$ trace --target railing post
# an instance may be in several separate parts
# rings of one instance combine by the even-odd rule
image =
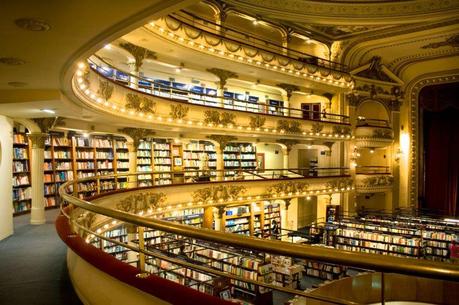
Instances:
[[[139,253],[139,268],[142,274],[143,273],[145,272],[145,254],[141,252],[145,250],[144,230],[144,228],[140,226],[138,228],[139,250],[140,250]]]
[[[381,291],[381,304],[384,305],[385,303],[385,291],[384,276],[384,272],[381,272],[381,289],[380,287]]]

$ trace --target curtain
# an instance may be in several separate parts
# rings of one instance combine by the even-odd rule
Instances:
[[[430,210],[435,210],[445,215],[454,216],[459,216],[459,109],[450,104],[449,108],[439,110],[444,107],[435,107],[429,108],[434,111],[424,110],[424,135],[425,169],[425,200],[422,206]]]

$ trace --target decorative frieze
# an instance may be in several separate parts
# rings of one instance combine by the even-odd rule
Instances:
[[[176,104],[178,105],[170,105],[170,108],[171,110],[169,114],[172,119],[182,119],[186,118],[187,115],[189,110],[189,107],[181,104]]]
[[[218,186],[213,186],[201,189],[198,190],[192,193],[193,202],[198,203],[200,202],[205,203],[216,203],[226,201],[236,200],[240,196],[244,194],[247,190],[246,187],[238,185],[220,185]]]
[[[286,182],[281,182],[271,186],[267,189],[267,193],[271,195],[276,194],[288,194],[293,194],[302,193],[307,191],[309,187],[309,184],[305,182],[289,181],[284,181]]]
[[[107,80],[99,79],[99,88],[97,92],[98,95],[102,97],[105,101],[108,101],[111,97],[112,95],[114,90],[114,86]]]
[[[235,125],[235,118],[236,118],[235,114],[227,112],[222,112],[215,110],[208,110],[204,112],[204,124],[220,125],[220,124],[225,126],[230,124]]]
[[[252,116],[250,117],[250,121],[249,126],[254,129],[261,128],[265,125],[266,119],[265,117],[258,115],[254,116]]]
[[[167,197],[164,193],[138,193],[129,196],[123,199],[115,205],[117,209],[125,212],[132,213],[146,212],[148,210],[153,210],[157,208],[165,202]]]
[[[298,121],[290,120],[278,120],[277,123],[277,127],[281,132],[283,131],[286,133],[302,133],[301,125]]]
[[[142,113],[151,114],[155,114],[156,110],[156,103],[152,100],[144,96],[142,96],[142,97],[137,94],[133,93],[129,93],[127,94],[126,95],[126,101],[125,108],[129,110],[133,110]]]

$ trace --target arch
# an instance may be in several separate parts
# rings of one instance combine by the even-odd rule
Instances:
[[[371,98],[367,98],[362,101],[358,106],[356,110],[357,116],[361,116],[370,119],[378,119],[383,120],[390,121],[390,111],[387,107],[385,103],[377,99]]]
[[[31,133],[41,133],[42,131],[38,125],[33,121],[29,119],[19,118],[13,118],[13,122],[14,121],[25,126],[29,131]]]

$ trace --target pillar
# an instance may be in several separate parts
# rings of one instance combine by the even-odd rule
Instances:
[[[12,198],[12,179],[13,171],[12,173],[13,145],[13,122],[7,117],[0,115],[0,172],[2,173],[0,176],[0,194],[4,194],[0,203],[0,240],[1,240],[13,234],[13,224],[12,209],[13,205]]]
[[[128,142],[127,145],[128,149],[129,167],[129,173],[136,173],[137,171],[137,151],[138,147],[136,146],[135,142]],[[128,176],[128,188],[132,188],[137,186],[137,175],[132,175]]]
[[[281,225],[281,229],[289,229],[288,222],[288,212],[289,202],[283,202],[281,203],[280,204],[280,211]],[[288,236],[284,235],[282,235],[282,239],[284,241],[288,241]],[[285,233],[281,231],[282,234],[284,234]]]
[[[138,244],[133,241],[137,239],[137,231],[135,226],[133,225],[128,224],[126,225],[127,233],[127,244],[138,248]],[[127,253],[127,260],[132,266],[137,267],[137,261],[138,259],[137,252],[130,250]]]
[[[283,106],[284,107],[283,111],[283,115],[285,116],[289,116],[290,114],[290,112],[288,108],[290,107],[289,99],[290,99],[288,94],[286,95],[282,94]]]
[[[216,155],[216,171],[217,169],[216,175],[217,181],[223,181],[224,179],[224,171],[223,173],[224,167],[223,150],[219,144],[217,144],[215,145]]]
[[[213,222],[214,216],[214,211],[213,207],[206,207],[204,209],[202,228],[212,229]]]
[[[289,150],[286,148],[282,148],[283,160],[283,165],[284,173],[282,174],[286,175],[289,173],[287,172],[289,171],[285,170],[289,168]]]
[[[219,84],[219,87],[217,89],[217,98],[218,96],[217,100],[218,106],[223,108],[224,106],[224,91],[223,86],[222,88]]]
[[[30,223],[34,225],[38,225],[46,223],[45,214],[44,185],[44,170],[43,166],[44,162],[44,151],[45,141],[48,135],[46,133],[36,132],[28,135],[28,136],[31,141],[32,150],[31,148],[31,175],[32,193],[32,197],[31,218]]]
[[[136,69],[136,67],[135,63],[131,63],[129,64],[130,70],[129,83],[129,87],[134,89],[138,89],[138,79],[139,73]]]
[[[221,206],[214,210],[214,212],[215,228],[216,231],[220,231],[224,232],[226,224],[225,225],[224,215],[225,211],[224,207]]]

